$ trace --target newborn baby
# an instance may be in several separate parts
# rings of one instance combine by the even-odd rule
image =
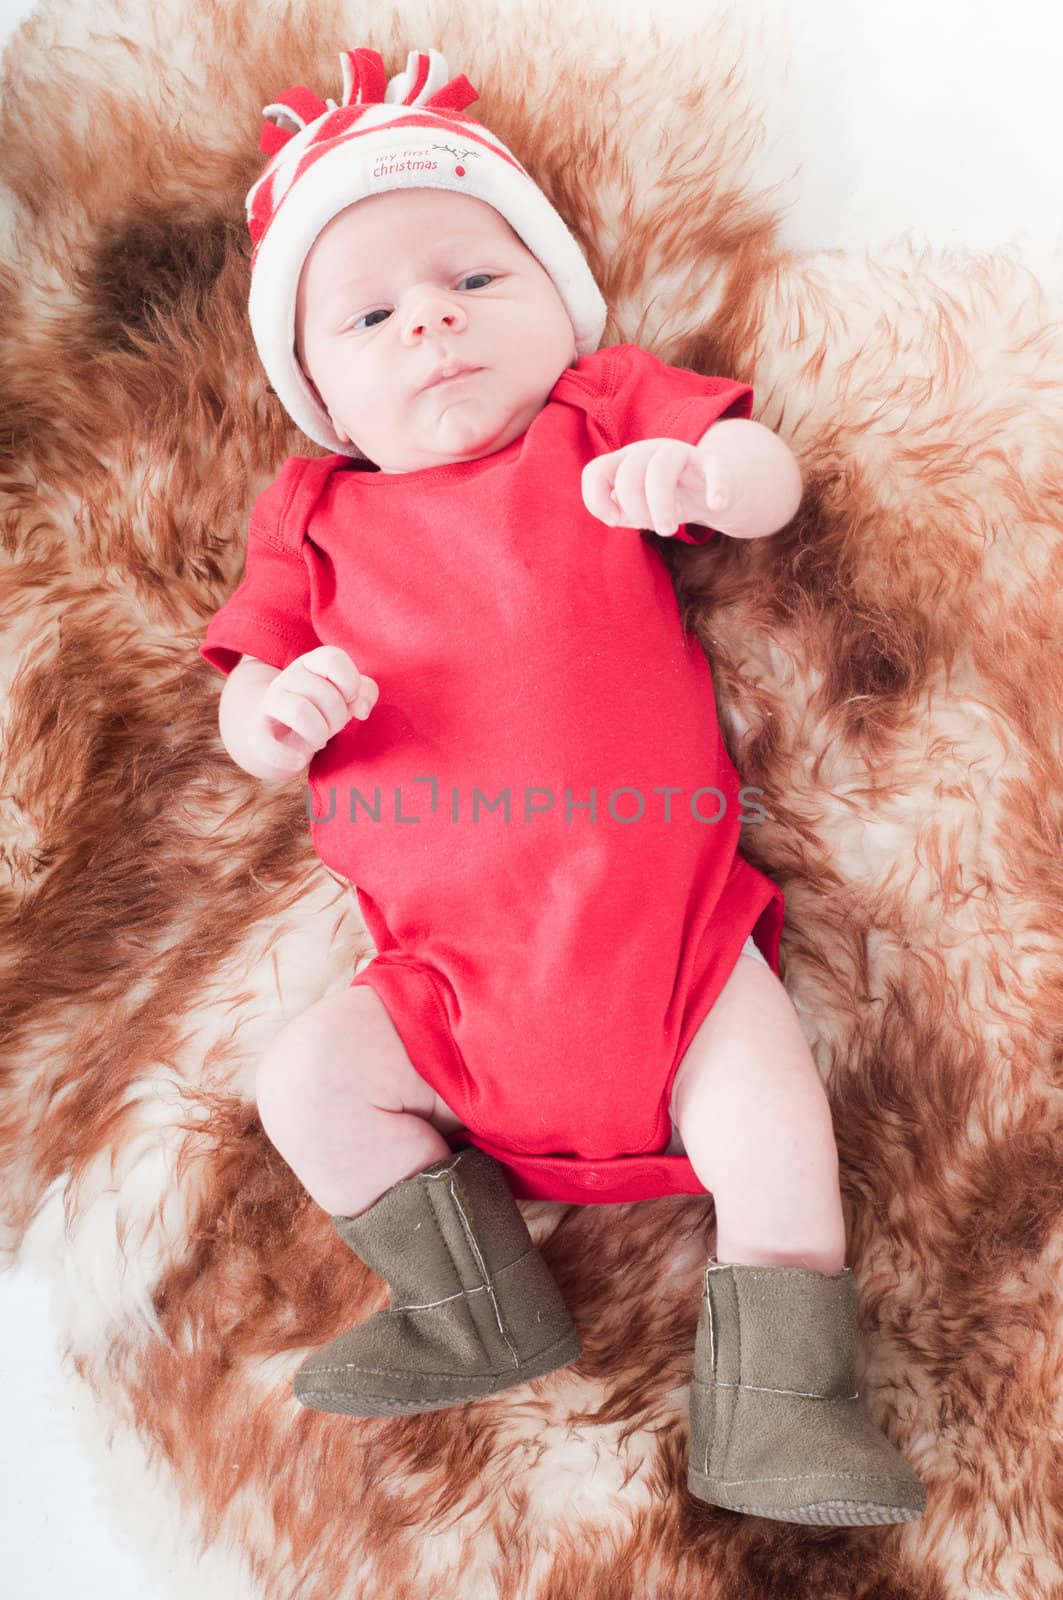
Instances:
[[[295,1379],[302,1404],[361,1416],[432,1410],[493,1394],[577,1359],[579,1338],[513,1197],[603,1203],[711,1191],[718,1226],[695,1353],[688,1488],[706,1502],[798,1522],[908,1521],[924,1508],[920,1481],[874,1425],[854,1394],[855,1314],[829,1102],[777,968],[783,894],[737,850],[748,801],[719,733],[708,661],[683,627],[660,539],[760,538],[786,525],[801,501],[801,475],[786,444],[751,417],[749,385],[669,366],[631,344],[599,348],[606,310],[575,240],[510,152],[462,111],[476,92],[434,52],[411,52],[406,72],[387,85],[375,51],[344,52],[344,103],[322,106],[300,88],[266,110],[293,125],[263,137],[272,159],[251,195],[252,325],[267,372],[292,415],[331,454],[291,458],[253,507],[244,582],[210,623],[201,653],[224,673],[220,736],[241,768],[269,782],[308,772],[313,843],[323,861],[352,882],[378,954],[345,989],[327,995],[281,1030],[257,1068],[256,1095],[265,1132],[349,1245],[391,1284],[392,1306],[314,1354]]]

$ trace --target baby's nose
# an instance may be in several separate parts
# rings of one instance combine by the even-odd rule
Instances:
[[[452,331],[465,326],[465,314],[460,305],[450,297],[436,294],[422,297],[410,308],[406,318],[405,332],[407,337],[422,336],[444,326]]]

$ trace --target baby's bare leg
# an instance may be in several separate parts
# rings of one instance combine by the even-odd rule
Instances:
[[[838,1160],[829,1103],[793,1004],[775,974],[760,961],[743,956],[690,1044],[674,1080],[671,1113],[698,1178],[713,1195],[717,1219],[717,1258],[720,1262],[799,1266],[835,1274],[845,1263],[845,1235],[839,1183]]]
[[[372,989],[362,986],[330,993],[282,1028],[265,1052],[256,1072],[256,1098],[263,1125],[268,1137],[317,1203],[332,1215],[353,1216],[370,1207],[389,1187],[450,1154],[450,1146],[428,1118],[453,1126],[459,1122],[416,1071],[383,1003]]]

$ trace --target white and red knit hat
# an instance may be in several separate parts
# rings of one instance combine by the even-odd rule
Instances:
[[[438,51],[409,51],[405,71],[388,80],[380,53],[362,48],[340,53],[343,78],[342,103],[323,102],[305,86],[292,87],[265,108],[260,147],[270,158],[247,197],[247,219],[252,245],[249,318],[258,351],[273,388],[291,417],[309,437],[334,452],[361,456],[351,444],[341,442],[299,367],[294,348],[296,294],[303,264],[317,235],[337,213],[358,200],[395,188],[438,188],[468,194],[491,205],[505,218],[552,279],[573,324],[578,356],[598,350],[608,310],[580,247],[557,211],[509,150],[481,124],[461,113],[479,94],[463,73],[450,79],[446,60]]]

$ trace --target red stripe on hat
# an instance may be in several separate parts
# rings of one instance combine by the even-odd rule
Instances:
[[[256,188],[247,221],[248,230],[253,244],[252,266],[259,241],[268,226],[274,211],[273,200],[273,188],[275,173],[271,173],[261,180]]]
[[[330,143],[342,135],[348,133],[352,126],[363,118],[370,107],[366,104],[351,103],[338,109],[325,119],[307,142],[306,149],[308,150],[323,142]],[[297,172],[302,170],[301,166]]]

